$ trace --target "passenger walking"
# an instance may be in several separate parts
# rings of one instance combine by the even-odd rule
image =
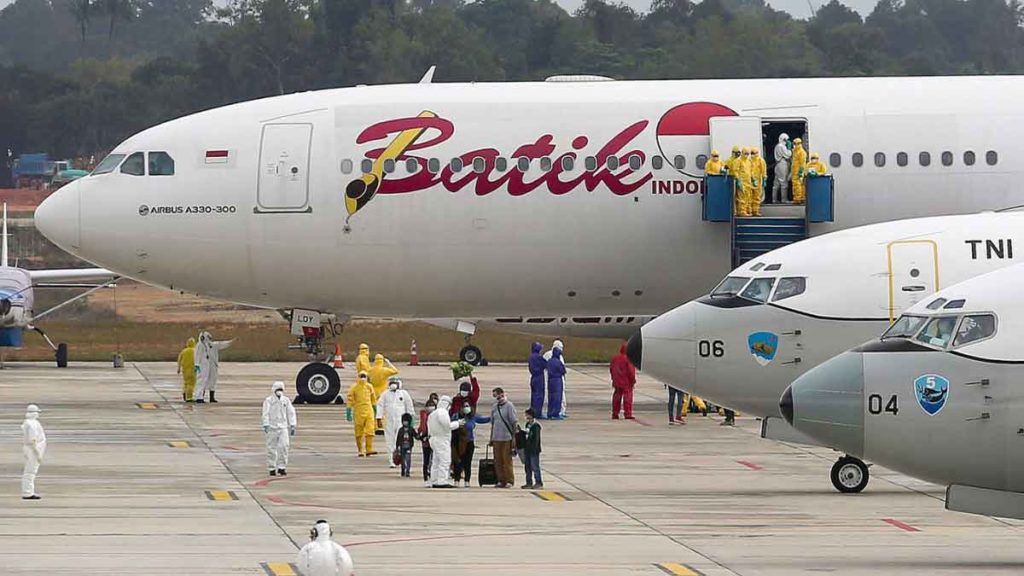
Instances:
[[[468,378],[464,377],[460,380],[458,392],[452,401],[452,407],[450,412],[450,416],[457,418],[464,406],[469,405],[476,411],[480,393],[480,386],[478,381],[475,376],[471,375]]]
[[[548,384],[547,388],[548,396],[548,406],[547,417],[550,419],[556,419],[560,420],[565,418],[561,415],[562,409],[564,379],[566,372],[566,367],[562,359],[562,350],[559,348],[552,348],[551,353],[551,358],[547,361]]]
[[[767,184],[767,166],[765,161],[760,154],[760,147],[751,147],[751,155],[750,159],[752,171],[753,188],[748,207],[752,216],[761,216],[761,205],[764,201],[765,197],[765,188]]]
[[[451,444],[450,440],[451,432],[463,424],[462,420],[452,420],[448,413],[451,405],[451,398],[447,396],[441,396],[438,402],[437,407],[429,416],[427,422],[429,437],[435,441],[431,446],[433,450],[431,476],[432,488],[450,488],[454,487],[450,479],[452,459]]]
[[[686,424],[683,414],[683,405],[682,407],[684,393],[682,391],[667,385],[668,393],[668,415],[669,425],[682,424]]]
[[[193,402],[196,383],[195,350],[196,344],[195,338],[189,338],[185,347],[180,352],[177,361],[177,373],[182,375],[183,383],[183,400],[186,402]]]
[[[284,393],[285,386],[282,381],[273,382],[271,395],[264,400],[262,411],[262,425],[265,436],[267,452],[267,463],[270,476],[287,475],[287,468],[290,444],[290,436],[295,436],[297,425],[297,415],[291,400]]]
[[[399,452],[399,458],[401,465],[401,477],[411,477],[411,455],[414,447],[415,441],[419,436],[418,432],[412,427],[412,415],[409,413],[403,413],[401,417],[401,427],[398,432],[396,438],[396,445]]]
[[[529,357],[528,366],[530,374],[530,383],[531,395],[530,406],[536,414],[541,414],[543,409],[544,401],[545,374],[547,362],[541,354],[542,346],[540,342],[534,342],[531,347],[531,353]]]
[[[40,408],[33,404],[29,404],[26,409],[25,419],[21,427],[23,434],[23,450],[24,462],[21,491],[22,500],[38,500],[42,498],[35,491],[35,480],[46,451],[47,443],[45,432],[39,420]]]
[[[210,403],[216,403],[215,393],[219,372],[219,355],[221,351],[230,347],[234,340],[224,341],[214,341],[212,336],[208,331],[200,332],[199,341],[195,353],[195,363],[197,379],[194,395],[196,403],[204,403],[205,392],[209,391]]]
[[[417,430],[421,443],[422,455],[423,459],[422,470],[423,480],[426,486],[430,486],[430,475],[433,451],[430,444],[429,432],[427,426],[427,420],[430,414],[437,409],[437,405],[438,397],[436,393],[431,393],[424,407],[420,412],[419,426]]]
[[[627,344],[623,343],[618,354],[612,359],[609,368],[613,387],[612,410],[612,419],[619,419],[620,408],[624,410],[624,418],[629,419],[634,419],[633,412],[633,395],[636,382],[636,370],[626,355]]]
[[[462,408],[461,415],[464,422],[463,427],[454,433],[455,443],[455,452],[454,479],[457,486],[461,478],[463,482],[462,487],[469,487],[471,478],[473,459],[475,451],[475,425],[493,422],[490,417],[478,415],[471,406],[467,405]]]
[[[540,462],[541,446],[541,425],[537,422],[535,413],[532,408],[525,411],[526,419],[526,438],[525,445],[519,448],[524,451],[524,459],[526,482],[521,488],[526,489],[543,489],[543,485]]]
[[[778,143],[774,149],[774,158],[775,162],[774,173],[774,178],[772,190],[772,199],[773,203],[778,203],[785,202],[787,198],[791,176],[790,165],[792,153],[790,147],[789,137],[785,132],[779,135]]]
[[[376,393],[370,384],[366,372],[360,372],[357,381],[351,386],[346,398],[346,402],[353,414],[354,424],[354,433],[359,457],[368,456],[378,454],[373,448],[373,439],[375,433],[374,408],[378,400]]]
[[[807,151],[803,148],[801,138],[795,138],[793,141],[792,164],[791,173],[793,189],[793,202],[797,204],[803,204],[805,201],[805,184],[807,157]]]
[[[494,451],[495,468],[498,488],[510,488],[514,486],[515,482],[514,472],[512,459],[515,448],[514,443],[518,426],[516,409],[512,402],[508,400],[503,389],[498,387],[493,389],[492,396],[495,400],[491,414],[491,427],[490,444]],[[549,398],[556,398],[552,394],[549,387]],[[549,361],[549,372],[552,363]]]
[[[310,532],[311,542],[305,545],[299,552],[297,556],[296,565],[303,576],[355,576],[354,567],[351,557],[345,548],[331,540],[333,532],[326,520],[318,520]]]
[[[412,415],[414,411],[414,404],[408,392],[402,389],[402,383],[400,379],[393,377],[388,381],[388,389],[383,395],[379,397],[376,406],[378,416],[384,423],[386,454],[391,455],[395,452],[398,432],[402,425],[402,415],[407,414]],[[389,466],[394,469],[395,465],[393,458],[389,458]]]

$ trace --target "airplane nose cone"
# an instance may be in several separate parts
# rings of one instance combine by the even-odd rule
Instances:
[[[794,381],[784,394],[780,402],[780,407],[785,418],[793,427],[825,445],[858,456],[862,455],[864,446],[864,374],[863,355],[856,352],[845,352],[812,369]]]
[[[73,252],[80,247],[80,227],[79,216],[80,194],[80,180],[68,184],[52,194],[39,205],[35,211],[34,222],[37,229],[52,242],[68,252]]]
[[[634,335],[630,337],[627,343],[626,353],[627,357],[637,370],[642,370],[642,358],[643,342],[642,331],[638,330]]]

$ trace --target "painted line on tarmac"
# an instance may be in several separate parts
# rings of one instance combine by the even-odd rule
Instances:
[[[158,404],[151,402],[141,402],[136,404],[137,407],[144,410],[155,410],[159,408]]]
[[[534,496],[546,501],[570,501],[571,499],[562,494],[558,492],[546,490],[541,490],[532,492]]]
[[[261,563],[260,565],[268,576],[298,576],[299,574],[297,566],[291,563],[271,562],[266,563]]]
[[[908,532],[921,532],[921,530],[915,527],[895,519],[889,518],[883,518],[882,521],[888,524]]]
[[[748,468],[748,469],[756,471],[763,470],[763,467],[757,464],[748,461],[742,460],[737,460],[736,462]]]
[[[237,501],[239,499],[236,493],[232,491],[215,490],[213,491],[208,490],[204,492],[208,499],[212,501]]]
[[[167,443],[169,447],[181,449],[191,448],[193,446],[187,441],[171,441]]]
[[[666,573],[675,576],[704,576],[701,572],[682,564],[669,562],[667,563],[656,563],[653,565]]]

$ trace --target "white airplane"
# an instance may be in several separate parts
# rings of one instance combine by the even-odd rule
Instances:
[[[342,322],[353,316],[465,319],[511,317],[635,316],[656,314],[702,292],[733,266],[733,226],[701,220],[702,165],[711,149],[775,144],[779,134],[799,135],[828,161],[836,178],[836,228],[907,216],[998,209],[1024,203],[1024,168],[1005,159],[1022,157],[1024,145],[1014,129],[1024,118],[1017,96],[1024,93],[1024,78],[1012,77],[420,84],[347,88],[279,96],[202,112],[143,131],[118,145],[90,176],[63,187],[37,209],[36,224],[47,237],[73,254],[143,282],[240,303],[290,311],[293,331],[314,360],[322,357],[323,320]],[[314,402],[330,401],[341,384],[331,367],[315,361],[296,378],[300,395]],[[759,248],[773,248],[792,238],[767,233]],[[797,215],[801,236],[808,230]]]
[[[648,322],[630,341],[627,351],[633,363],[645,373],[672,386],[763,419],[762,436],[773,439],[816,444],[814,440],[796,433],[779,418],[779,397],[798,376],[835,355],[882,333],[898,315],[942,287],[1021,261],[1024,251],[1024,212],[989,213],[924,218],[869,225],[819,236],[776,250],[751,261],[730,273],[710,294],[687,303]],[[831,479],[838,491],[858,492],[868,484],[868,468],[860,459],[844,456],[832,468]]]
[[[782,402],[785,417],[799,430],[823,443],[918,478],[947,486],[946,509],[1001,517],[1024,518],[1024,388],[1024,352],[1019,344],[1024,338],[1024,306],[1019,299],[1024,287],[1024,265],[1015,265],[950,286],[910,308],[883,336],[825,362],[797,379],[786,392]]]
[[[6,204],[3,204],[2,215],[2,238],[0,242],[0,348],[20,348],[23,344],[23,335],[26,330],[38,332],[54,352],[57,367],[66,367],[68,360],[68,348],[66,343],[55,344],[36,323],[44,317],[102,288],[113,285],[118,276],[108,270],[95,268],[79,269],[28,270],[10,265]],[[88,290],[39,314],[33,312],[36,288],[87,288]],[[0,367],[3,363],[3,356],[0,352]]]

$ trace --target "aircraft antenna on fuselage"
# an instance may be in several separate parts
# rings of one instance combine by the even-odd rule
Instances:
[[[432,65],[426,72],[419,82],[419,84],[431,84],[436,69],[436,65]]]

